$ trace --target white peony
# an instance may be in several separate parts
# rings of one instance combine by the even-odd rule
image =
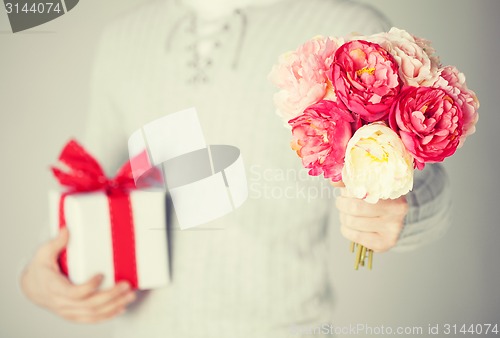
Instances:
[[[413,158],[405,147],[397,133],[382,123],[373,123],[359,128],[348,142],[345,157],[345,162],[342,173],[342,178],[346,187],[351,194],[370,203],[377,203],[379,199],[395,199],[411,191],[413,184]]]

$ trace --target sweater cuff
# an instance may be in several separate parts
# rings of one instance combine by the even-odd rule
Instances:
[[[441,237],[447,230],[451,222],[451,207],[452,209],[450,186],[445,170],[441,165],[434,164],[432,165],[427,165],[425,170],[416,174],[413,191],[406,195],[406,199],[409,206],[409,210],[404,220],[404,225],[399,237],[398,244],[392,249],[395,251],[408,251],[429,243]]]

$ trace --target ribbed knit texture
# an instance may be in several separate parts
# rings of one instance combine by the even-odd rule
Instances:
[[[113,23],[103,36],[97,56],[92,85],[92,99],[86,144],[105,164],[106,170],[111,174],[127,157],[127,138],[135,130],[158,117],[192,106],[197,108],[207,142],[211,144],[231,144],[240,148],[246,167],[250,192],[249,200],[237,211],[210,224],[226,230],[171,231],[172,284],[162,289],[141,292],[140,298],[128,312],[116,320],[116,337],[175,338],[193,337],[242,338],[289,337],[291,325],[330,322],[334,303],[327,270],[329,262],[327,233],[338,232],[338,218],[334,206],[334,190],[323,178],[309,178],[289,146],[290,134],[274,111],[272,96],[275,90],[266,78],[279,55],[316,35],[344,35],[354,32],[369,34],[388,29],[386,21],[373,10],[349,1],[321,0],[285,0],[268,7],[246,8],[220,22],[229,27],[209,35],[208,40],[219,45],[198,58],[198,69],[192,64],[197,38],[193,31],[193,13],[172,0],[163,0],[146,5]],[[423,220],[432,220],[433,214],[412,212],[413,221],[424,222],[413,234],[425,233],[426,224]],[[431,203],[439,198],[440,190],[431,195]],[[197,30],[204,28],[198,23]]]

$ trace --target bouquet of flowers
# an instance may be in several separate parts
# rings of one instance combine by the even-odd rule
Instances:
[[[274,98],[278,115],[282,117],[292,132],[292,149],[296,151],[311,176],[322,175],[334,182],[343,182],[346,188],[352,195],[369,203],[375,203],[380,199],[394,199],[406,194],[413,189],[413,168],[423,169],[426,163],[441,162],[462,146],[467,136],[475,132],[475,125],[478,119],[479,102],[474,92],[468,89],[464,75],[453,66],[442,66],[429,41],[412,35],[398,28],[393,28],[389,31],[368,36],[355,35],[347,37],[316,37],[306,42],[295,51],[283,54],[269,75],[270,79],[279,89]],[[373,251],[351,242],[351,251],[357,250],[355,266],[364,265],[367,258],[371,270]]]

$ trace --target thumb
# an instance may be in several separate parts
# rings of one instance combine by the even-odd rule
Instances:
[[[52,258],[56,258],[63,249],[67,246],[69,238],[69,233],[67,228],[62,228],[56,237],[48,241],[46,245],[47,253]]]

